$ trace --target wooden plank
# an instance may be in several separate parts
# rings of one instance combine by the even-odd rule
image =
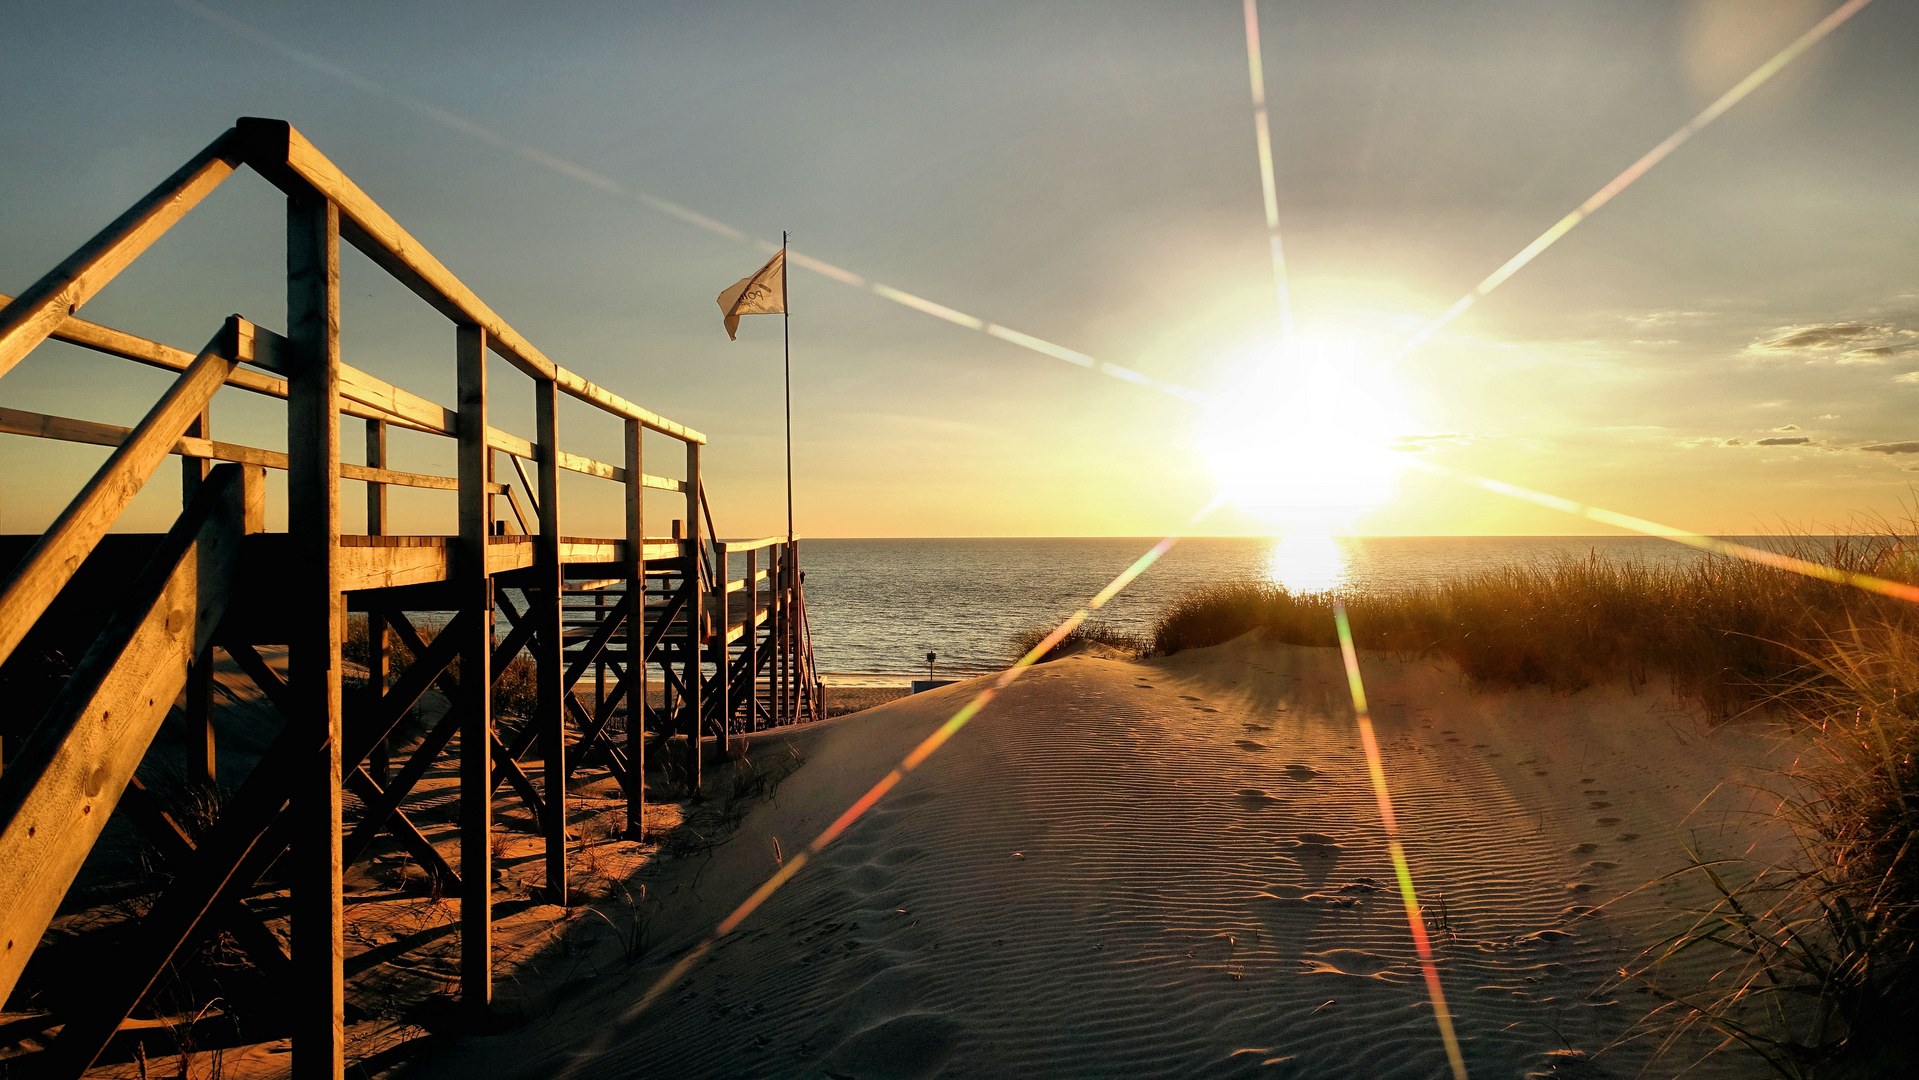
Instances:
[[[725,542],[715,541],[713,545],[714,557],[715,586],[711,598],[717,630],[710,638],[716,674],[714,685],[716,713],[719,721],[718,741],[722,759],[730,759],[733,747],[731,725],[734,700],[731,694],[728,625],[730,619],[729,580],[729,552]]]
[[[339,212],[335,203],[308,193],[290,194],[287,213],[288,377],[288,532],[294,555],[283,576],[290,693],[304,704],[308,721],[321,726],[328,750],[307,762],[294,779],[289,840],[298,856],[289,867],[292,959],[298,975],[292,990],[293,1080],[334,1080],[344,1071],[344,938],[342,832],[342,649],[345,609],[339,581],[340,439],[339,416]]]
[[[645,540],[644,490],[645,486],[643,426],[631,419],[624,422],[624,465],[628,481],[623,492],[625,597],[631,606],[628,616],[629,657],[633,657],[631,643],[637,639],[644,648],[645,628],[644,623],[646,563],[649,554]],[[627,839],[643,840],[645,739],[644,722],[648,666],[643,652],[636,660],[629,659],[630,676],[638,681],[633,704],[628,706],[624,752],[626,766],[619,776],[627,804]]]
[[[704,587],[701,581],[703,539],[700,500],[701,462],[701,444],[690,442],[685,444],[686,491],[687,567],[684,586],[688,599],[682,682],[685,688],[685,711],[688,718],[684,728],[690,750],[688,767],[691,786],[697,797],[703,783],[700,747],[705,681],[702,675],[703,645],[707,622]]]
[[[195,659],[189,670],[184,697],[182,721],[188,732],[187,771],[189,779],[200,784],[211,785],[217,782],[217,736],[213,721],[213,698],[214,676],[212,647],[209,643]],[[189,507],[207,477],[211,464],[205,459],[182,458],[182,508]],[[211,438],[211,408],[203,408],[199,416],[186,430],[187,437]]]
[[[756,544],[747,548],[745,584],[748,602],[745,622],[743,628],[743,659],[747,674],[747,683],[744,695],[748,706],[745,726],[748,734],[759,730],[758,698],[759,694],[758,656],[759,583],[763,573],[758,568],[760,546]]]
[[[705,436],[644,409],[556,365],[495,313],[297,131],[283,121],[243,117],[237,125],[244,138],[248,163],[283,189],[305,181],[339,204],[347,224],[344,234],[349,242],[452,321],[484,329],[488,347],[533,378],[553,380],[560,391],[684,441],[705,442]]]
[[[234,364],[220,354],[216,343],[210,344],[96,472],[82,490],[16,566],[0,595],[0,661],[13,651],[149,477],[192,420],[199,416]]]
[[[231,128],[0,311],[0,376],[7,372],[213,190],[238,166],[239,138]]]
[[[460,792],[460,979],[462,1008],[475,1020],[483,1019],[491,1008],[491,871],[492,781],[491,636],[492,586],[488,563],[491,545],[492,498],[487,492],[488,439],[487,330],[470,322],[456,326],[457,390],[459,405],[459,541],[450,576],[459,583],[460,609],[482,615],[460,641],[463,669],[455,708],[461,713]]]
[[[34,733],[15,755],[0,785],[0,999],[8,995],[186,680],[190,663],[207,647],[229,600],[228,589],[244,535],[263,526],[263,480],[258,472],[225,465],[217,470],[153,555],[98,638],[85,653]]]
[[[388,463],[388,423],[383,420],[367,420],[365,424],[365,447],[366,465],[369,469],[384,471]],[[371,535],[384,535],[387,531],[387,502],[385,481],[369,481],[366,488],[366,534]]]
[[[548,451],[539,462],[540,529],[536,545],[535,586],[526,593],[536,630],[532,647],[537,667],[535,720],[543,757],[546,900],[564,907],[568,905],[566,785],[565,701],[571,690],[564,680],[563,589],[561,554],[558,416],[558,388],[551,380],[536,380],[534,388],[537,433],[541,449]]]

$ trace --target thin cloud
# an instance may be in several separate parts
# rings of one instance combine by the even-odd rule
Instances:
[[[1755,446],[1797,446],[1810,444],[1812,440],[1807,437],[1777,437],[1757,440]]]
[[[1792,432],[1802,430],[1799,425],[1789,423],[1771,430],[1776,432]]]
[[[1892,455],[1914,454],[1919,452],[1919,442],[1905,442],[1887,443],[1863,446],[1858,448],[1865,452]]]
[[[1749,353],[1767,356],[1805,355],[1817,360],[1836,352],[1839,364],[1884,363],[1897,353],[1908,349],[1919,334],[1911,330],[1885,325],[1851,322],[1831,322],[1782,328],[1769,337],[1756,341],[1746,348]]]

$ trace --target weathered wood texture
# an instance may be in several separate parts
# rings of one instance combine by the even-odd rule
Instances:
[[[28,958],[115,806],[167,712],[185,684],[190,663],[208,647],[228,602],[228,588],[244,534],[263,525],[264,487],[259,471],[231,465],[218,468],[149,562],[104,633],[84,655],[41,724],[0,779],[0,927],[0,1000],[11,992]]]
[[[485,486],[490,449],[487,444],[487,330],[469,322],[456,327],[457,390],[460,408],[459,469],[462,485],[459,494],[459,551],[452,570],[463,610],[483,616],[470,622],[461,645],[463,671],[455,704],[461,715],[460,800],[461,947],[460,972],[462,1006],[472,1014],[483,1017],[491,1004],[491,831],[492,821],[491,614],[492,584],[488,568],[492,516],[491,498]]]
[[[345,615],[338,574],[340,475],[339,384],[339,210],[333,202],[312,192],[289,195],[287,216],[288,332],[288,533],[296,555],[287,569],[288,679],[292,694],[306,705],[308,716],[289,719],[320,725],[328,749],[297,774],[293,788],[292,949],[296,972],[293,1071],[294,1080],[329,1080],[344,1071],[344,916],[342,902],[342,649]]]

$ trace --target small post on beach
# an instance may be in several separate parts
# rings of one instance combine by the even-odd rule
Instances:
[[[926,655],[926,661],[928,665],[928,678],[929,682],[935,679],[935,667],[937,659],[937,653],[933,651],[929,651]]]

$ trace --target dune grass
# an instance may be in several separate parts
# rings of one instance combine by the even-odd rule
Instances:
[[[1910,605],[1852,588],[1715,556],[1688,568],[1654,567],[1600,557],[1516,564],[1439,583],[1342,594],[1360,648],[1450,658],[1476,683],[1511,686],[1540,685],[1567,692],[1614,679],[1641,685],[1665,677],[1677,693],[1700,700],[1720,715],[1777,695],[1821,673],[1809,659],[1827,653],[1830,640],[1857,625],[1919,631],[1919,612]],[[1293,593],[1273,584],[1238,581],[1187,595],[1162,612],[1149,646],[1156,655],[1218,644],[1257,628],[1281,643],[1334,646],[1333,593]],[[1788,542],[1804,556],[1877,576],[1911,581],[1915,570],[1910,537],[1891,534],[1826,543]]]

